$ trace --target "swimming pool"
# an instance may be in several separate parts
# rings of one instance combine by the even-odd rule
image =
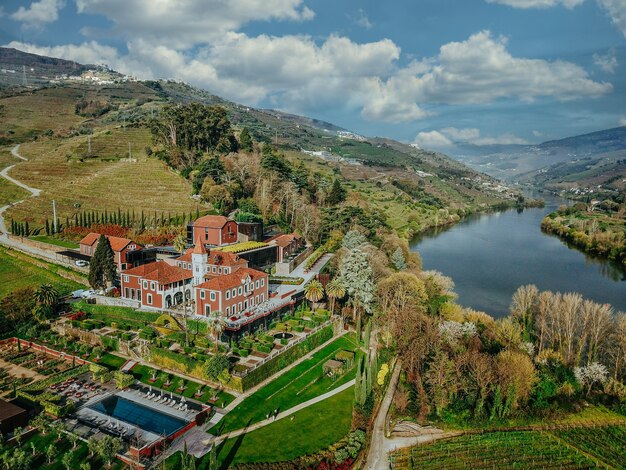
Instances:
[[[136,426],[142,429],[156,434],[169,436],[188,424],[186,421],[139,404],[116,395],[112,395],[104,399],[89,406],[89,408],[119,420]]]

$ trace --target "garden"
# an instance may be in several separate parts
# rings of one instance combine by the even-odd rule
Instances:
[[[213,434],[224,434],[263,420],[278,410],[282,412],[342,385],[355,377],[355,367],[350,367],[338,378],[332,378],[325,374],[323,368],[327,361],[341,355],[343,351],[356,351],[358,357],[363,354],[358,347],[354,334],[347,334],[337,339],[318,351],[310,357],[260,389],[240,403],[234,411],[225,416],[217,426],[209,431]]]

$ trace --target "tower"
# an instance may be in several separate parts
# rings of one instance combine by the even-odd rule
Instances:
[[[204,282],[204,276],[208,269],[208,260],[207,251],[205,248],[200,236],[197,237],[194,248],[192,252],[192,261],[193,283],[194,285],[198,285]]]

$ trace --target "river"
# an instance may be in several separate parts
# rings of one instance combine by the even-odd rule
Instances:
[[[494,318],[507,315],[512,295],[519,286],[526,284],[534,284],[541,290],[550,290],[554,292],[578,292],[586,298],[602,303],[609,303],[617,310],[626,311],[626,273],[615,264],[605,260],[594,258],[568,246],[557,237],[543,233],[540,228],[542,217],[556,209],[559,200],[552,200],[543,208],[525,209],[522,213],[515,210],[471,216],[454,226],[431,231],[421,235],[411,242],[411,250],[420,252],[424,270],[437,270],[454,280],[459,305],[490,313]]]

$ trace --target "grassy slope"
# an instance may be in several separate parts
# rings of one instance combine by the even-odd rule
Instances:
[[[242,428],[249,424],[265,420],[268,414],[278,409],[284,411],[298,404],[325,393],[347,382],[355,376],[354,367],[345,375],[333,382],[327,377],[323,376],[323,364],[334,357],[338,351],[343,349],[352,350],[357,348],[353,335],[346,335],[323,348],[311,357],[267,385],[246,399],[234,410],[227,415],[211,432],[222,434]]]
[[[342,438],[349,432],[352,418],[353,389],[352,387],[328,399],[295,413],[293,419],[286,418],[244,435],[226,441],[218,447],[218,458],[221,468],[227,468],[231,465],[246,463],[275,462],[291,460],[299,457],[317,452],[330,446]],[[170,469],[180,468],[180,452],[167,459],[166,466]],[[209,454],[198,462],[197,468],[207,468]]]
[[[48,268],[43,268],[34,264],[30,263],[28,257],[2,248],[0,248],[0,299],[16,289],[30,286],[35,288],[45,283],[49,283],[55,286],[61,294],[66,294],[72,291],[86,287],[78,283],[59,276],[53,269],[64,269],[62,268],[44,263]]]

